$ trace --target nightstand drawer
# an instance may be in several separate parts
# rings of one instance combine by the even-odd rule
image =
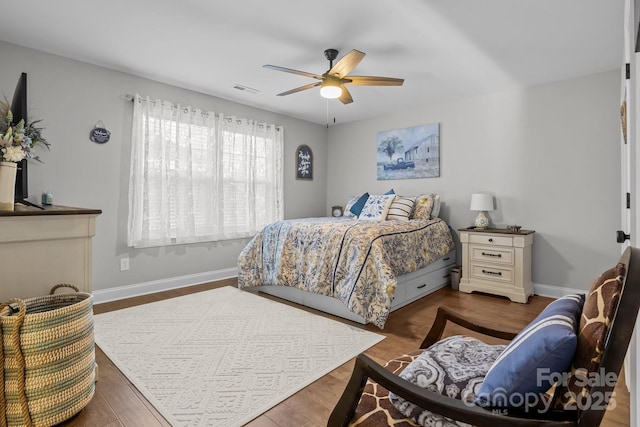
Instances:
[[[470,275],[472,279],[487,280],[497,282],[513,284],[515,283],[514,278],[514,269],[512,268],[500,266],[491,266],[476,264],[471,264],[471,270]]]
[[[513,238],[510,236],[504,236],[488,235],[479,233],[469,234],[469,243],[474,244],[492,245],[505,246],[513,246]]]
[[[473,261],[489,262],[494,263],[510,265],[514,265],[514,249],[512,248],[470,245],[469,249],[470,253],[470,260]]]

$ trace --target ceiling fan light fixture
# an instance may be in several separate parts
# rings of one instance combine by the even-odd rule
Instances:
[[[320,91],[320,95],[325,98],[329,99],[333,99],[338,98],[342,95],[342,89],[337,85],[333,84],[330,82],[324,82],[321,86]]]
[[[364,58],[365,53],[354,49],[345,55],[334,65],[333,60],[337,58],[338,50],[334,49],[326,49],[325,56],[330,62],[328,71],[321,75],[267,64],[262,67],[299,75],[315,79],[316,82],[299,87],[277,94],[277,96],[284,96],[310,89],[320,87],[320,92],[321,96],[327,99],[337,99],[345,105],[353,102],[353,99],[346,85],[350,84],[364,86],[402,86],[404,79],[374,76],[349,76],[349,74],[360,62]]]

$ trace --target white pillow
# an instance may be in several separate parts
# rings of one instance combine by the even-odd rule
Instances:
[[[343,212],[343,216],[346,217],[356,217],[356,215],[351,212],[350,209],[358,200],[360,196],[349,196],[347,203]]]
[[[397,196],[394,200],[390,206],[386,219],[389,220],[397,220],[408,221],[413,209],[415,203],[416,197],[411,197]]]
[[[391,195],[370,195],[361,212],[358,218],[364,220],[382,221],[386,219],[389,208],[396,196],[395,193]]]
[[[439,194],[434,194],[434,201],[430,216],[432,220],[433,219],[438,217],[440,209],[440,198]]]

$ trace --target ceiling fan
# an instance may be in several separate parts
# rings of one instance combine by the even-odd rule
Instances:
[[[320,86],[320,95],[326,98],[338,98],[344,105],[353,102],[352,96],[345,85],[388,86],[401,86],[405,79],[371,76],[348,76],[348,73],[352,71],[360,62],[366,54],[357,50],[352,50],[344,56],[333,66],[333,61],[337,58],[338,50],[334,49],[328,49],[324,51],[325,56],[330,62],[329,70],[325,73],[321,75],[306,72],[272,65],[265,65],[262,67],[278,71],[281,71],[313,78],[320,81],[309,84],[278,94],[278,96],[284,96]]]

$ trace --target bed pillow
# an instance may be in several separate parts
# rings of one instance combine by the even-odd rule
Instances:
[[[358,199],[350,208],[350,212],[354,214],[354,216],[359,217],[359,216],[369,197],[369,193],[367,192],[358,198]]]
[[[434,201],[434,195],[430,194],[428,195],[424,194],[417,197],[416,200],[413,213],[411,219],[431,219],[431,212],[433,207]]]
[[[600,364],[604,346],[615,311],[619,302],[622,286],[626,272],[625,264],[619,263],[614,267],[604,272],[593,282],[589,293],[586,299],[580,319],[576,353],[571,365],[571,373],[567,381],[557,387],[555,394],[557,400],[555,404],[557,409],[576,407],[575,396],[587,396],[591,388],[590,382],[583,379],[589,378],[589,372],[595,372]]]
[[[347,203],[344,210],[343,215],[345,217],[355,217],[357,216],[350,211],[351,207],[358,201],[359,197],[357,196],[349,196]]]
[[[362,220],[382,221],[386,219],[390,206],[396,197],[395,195],[370,195],[368,198],[358,218]]]
[[[470,407],[484,377],[496,359],[506,347],[505,345],[489,345],[475,338],[455,335],[437,342],[425,350],[404,368],[399,376],[407,381],[434,393],[461,400]],[[454,421],[421,408],[390,391],[388,397],[393,406],[406,417],[423,426],[451,426],[468,425],[461,423],[457,425]],[[400,425],[410,425],[405,422]]]
[[[412,197],[396,196],[391,205],[387,214],[387,220],[397,220],[408,221],[412,213],[416,198]]]
[[[395,192],[393,188],[389,190],[385,193],[383,194],[387,195],[391,195],[396,193]]]
[[[438,218],[440,210],[440,198],[439,194],[434,194],[434,201],[430,216],[432,218],[430,219]]]
[[[552,302],[528,325],[515,337],[495,362],[487,374],[473,402],[478,406],[499,407],[516,407],[528,403],[520,398],[534,393],[543,394],[553,385],[553,380],[557,375],[569,372],[571,363],[575,353],[577,344],[577,329],[585,299],[584,295],[576,294],[563,297]]]

